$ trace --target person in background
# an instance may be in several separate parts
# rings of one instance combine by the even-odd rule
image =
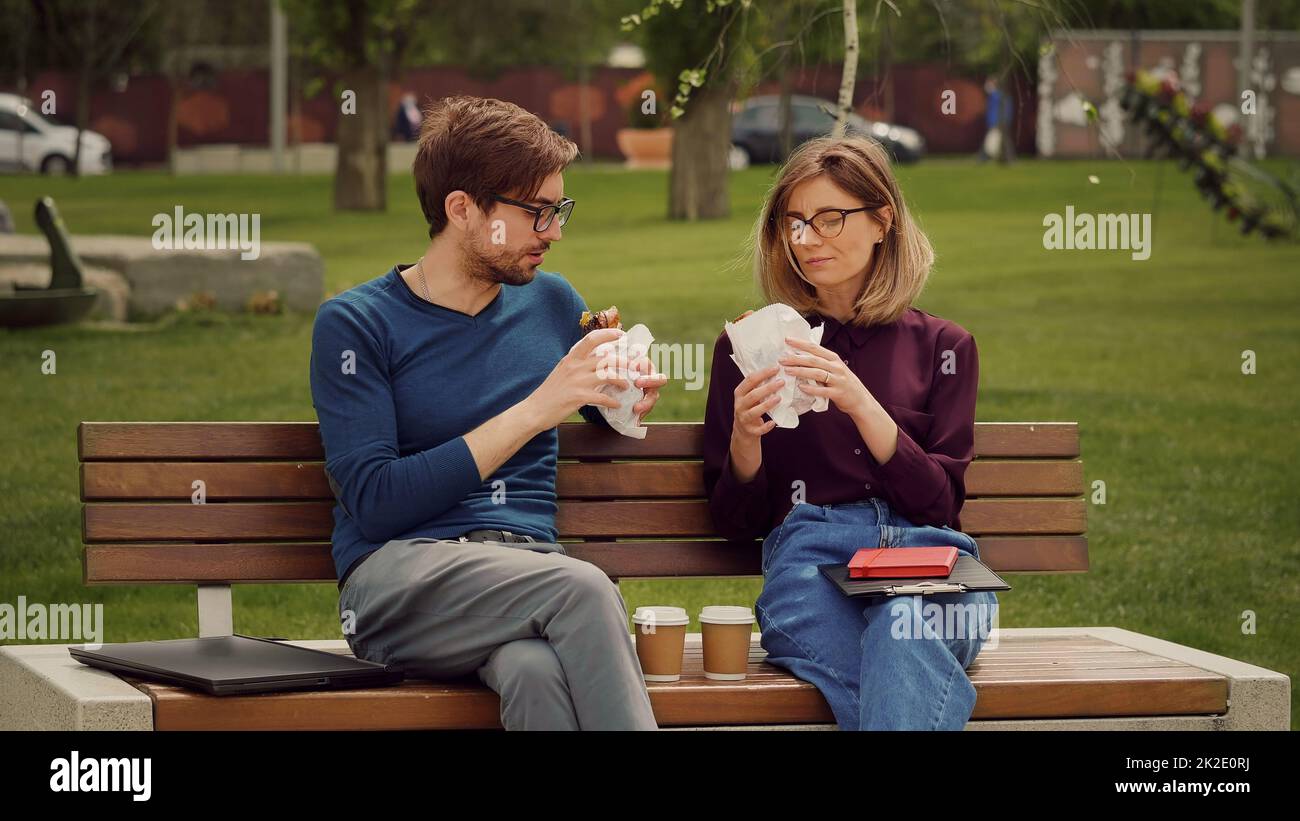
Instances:
[[[396,112],[393,133],[395,137],[408,142],[416,140],[419,136],[422,120],[422,116],[413,93],[408,92],[403,94]]]
[[[977,157],[980,163],[992,158],[1009,161],[1014,159],[1014,142],[1007,142],[1004,146],[1003,141],[1010,138],[1013,112],[1012,102],[1009,96],[1001,90],[995,77],[989,75],[984,84],[986,96],[986,133]]]

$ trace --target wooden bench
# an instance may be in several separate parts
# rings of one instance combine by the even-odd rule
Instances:
[[[197,584],[200,635],[232,632],[230,584],[336,582],[330,549],[333,498],[324,474],[322,447],[316,423],[149,423],[83,422],[79,429],[85,584]],[[969,728],[1156,727],[1289,727],[1289,679],[1277,673],[1114,627],[1003,628],[968,671],[979,696]],[[729,543],[716,538],[703,496],[700,423],[653,423],[645,440],[631,440],[586,423],[565,423],[560,430],[558,530],[571,556],[597,564],[613,578],[761,576],[759,543]],[[983,560],[1001,573],[1083,573],[1089,568],[1083,471],[1076,423],[977,423],[974,460],[967,473],[968,498],[961,514],[963,529],[978,539]],[[153,729],[280,728],[499,728],[497,696],[476,680],[433,681],[413,678],[394,688],[218,697],[128,678],[127,682],[148,697]],[[691,636],[682,680],[647,685],[661,727],[834,726],[831,713],[816,688],[765,662],[756,632],[746,681],[708,681],[702,674],[698,633]],[[348,653],[345,641],[302,641],[303,645]],[[206,504],[191,503],[197,479],[206,485]],[[85,667],[79,674],[111,676]]]

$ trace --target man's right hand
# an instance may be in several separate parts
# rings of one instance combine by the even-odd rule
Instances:
[[[627,367],[625,360],[616,354],[601,356],[594,350],[603,343],[614,342],[626,333],[620,329],[609,328],[594,331],[583,337],[555,367],[542,384],[525,400],[540,430],[547,430],[557,426],[586,404],[614,408],[620,407],[619,400],[598,391],[604,385],[612,385],[621,389],[629,387],[627,380],[618,377],[619,363],[623,360],[623,369]]]

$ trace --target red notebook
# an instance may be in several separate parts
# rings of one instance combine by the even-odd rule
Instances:
[[[858,551],[849,562],[849,579],[871,578],[900,578],[947,577],[951,572],[958,558],[958,548],[951,546],[931,547],[881,548],[865,548]]]

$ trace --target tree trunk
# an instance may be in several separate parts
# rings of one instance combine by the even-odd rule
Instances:
[[[716,219],[729,217],[729,154],[731,142],[731,102],[734,88],[730,82],[718,82],[695,90],[686,106],[686,113],[674,123],[669,192],[669,219],[685,220]]]
[[[781,51],[776,68],[779,78],[778,129],[778,141],[780,161],[784,162],[792,150],[792,79],[790,65],[791,46],[784,46]],[[793,9],[788,1],[781,4],[776,24],[776,41],[783,42],[789,38],[790,17]]]
[[[590,161],[592,157],[593,132],[589,96],[590,70],[588,64],[584,61],[578,67],[578,79],[579,93],[578,97],[579,117],[579,134],[581,158],[584,163]]]
[[[79,68],[77,80],[76,121],[76,136],[69,173],[75,177],[79,177],[83,134],[88,126],[91,88],[95,72],[95,50],[99,45],[97,36],[96,17],[98,10],[96,3],[90,3],[84,10],[82,21],[82,42],[80,43]]]
[[[174,73],[168,75],[168,79],[170,94],[170,104],[167,121],[166,144],[168,170],[171,175],[177,175],[178,132],[179,116],[178,108],[182,97],[182,78]]]
[[[852,110],[858,60],[859,56],[859,38],[856,11],[856,0],[843,0],[843,18],[845,38],[845,51],[841,83],[838,98],[836,122],[832,134],[837,138],[845,136],[849,116]]]
[[[883,35],[880,39],[878,83],[883,83],[882,104],[883,120],[887,122],[895,122],[895,108],[894,79],[892,74],[893,62],[893,54],[892,45],[893,41],[892,20],[889,14],[885,14],[882,26]]]
[[[793,149],[793,117],[792,98],[793,92],[790,73],[787,66],[782,66],[779,90],[778,113],[777,117],[778,129],[779,161],[784,162],[790,155]]]
[[[1001,137],[998,154],[998,162],[1003,165],[1010,164],[1013,154],[1013,147],[1011,142],[1013,138],[1012,129],[1012,119],[1009,102],[1013,83],[1010,78],[1005,75],[997,81],[1001,94],[998,115],[998,126]]]
[[[345,113],[341,99],[336,131],[337,158],[334,179],[334,210],[381,211],[386,209],[387,145],[387,82],[375,67],[364,66],[347,69],[341,77],[342,88],[355,92],[355,113]]]
[[[71,167],[68,173],[75,177],[79,177],[83,134],[87,127],[89,119],[90,97],[93,70],[89,63],[90,58],[87,54],[78,73],[77,88],[76,117],[76,140],[71,161]]]

